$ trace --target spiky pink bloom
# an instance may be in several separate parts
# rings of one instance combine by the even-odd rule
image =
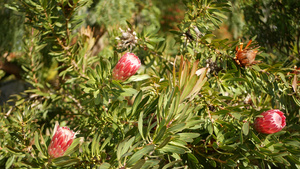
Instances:
[[[269,110],[265,112],[264,112],[260,114],[264,117],[257,117],[254,122],[254,126],[255,130],[261,133],[268,134],[270,134],[278,132],[282,130],[286,125],[286,120],[285,122],[286,116],[285,118],[284,113],[277,109],[273,109],[275,110]]]
[[[141,62],[140,60],[135,54],[131,53],[125,53],[120,59],[114,68],[112,74],[113,75],[113,79],[117,80],[124,81],[130,77],[135,74],[140,67],[141,66]]]
[[[49,154],[51,158],[56,158],[64,155],[65,152],[69,147],[72,143],[74,139],[75,135],[75,133],[67,127],[61,127],[57,126],[57,130],[52,138],[51,142],[48,148],[48,154]]]

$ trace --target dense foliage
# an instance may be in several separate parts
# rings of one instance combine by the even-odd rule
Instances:
[[[296,0],[180,0],[33,0],[0,0],[0,40],[0,69],[1,84],[15,79],[25,86],[26,90],[11,96],[9,100],[1,101],[0,122],[0,168],[121,168],[293,168],[300,168],[300,110],[299,79],[300,33],[300,3]],[[281,131],[271,134],[262,134],[253,129],[253,122],[261,113],[271,109],[280,109],[286,117],[286,127]],[[48,149],[56,124],[68,127],[76,133],[76,138],[62,157],[54,158],[48,154]],[[142,65],[136,74],[125,81],[117,81],[112,78],[112,71],[119,59],[127,52],[134,53],[141,61]],[[236,47],[243,43],[245,47],[249,40],[253,42],[247,48],[257,50],[256,63],[244,66],[237,63],[236,54]]]

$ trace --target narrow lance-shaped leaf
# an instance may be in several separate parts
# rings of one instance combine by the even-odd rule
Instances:
[[[146,146],[140,150],[138,151],[134,154],[133,155],[128,161],[126,165],[126,166],[130,167],[131,166],[137,162],[139,160],[145,155],[154,150],[154,145],[148,145]]]
[[[120,160],[123,155],[127,152],[134,141],[135,139],[135,137],[132,137],[131,139],[130,137],[129,141],[127,137],[123,142],[120,143],[117,149],[117,159]]]
[[[95,154],[95,152],[96,150],[95,151],[96,147],[98,137],[98,134],[95,134],[92,141],[91,146],[91,152],[93,157]]]
[[[145,139],[143,133],[143,112],[141,112],[138,120],[138,129],[140,133],[140,135],[141,135],[143,139]]]
[[[54,166],[65,167],[77,164],[80,160],[81,159],[76,158],[72,158],[68,156],[61,156],[63,157],[59,157],[52,160],[52,161],[54,165]]]
[[[46,157],[45,153],[44,152],[41,148],[40,142],[39,139],[38,134],[36,131],[35,134],[34,139],[35,145],[37,148],[39,152],[41,152],[44,157]]]
[[[105,147],[110,141],[112,137],[112,136],[111,134],[108,138],[107,137],[103,143],[102,143],[99,151],[102,151]]]
[[[197,75],[194,75],[191,80],[189,80],[186,84],[186,86],[184,86],[184,89],[181,95],[181,97],[180,102],[181,102],[187,98],[187,97],[190,93],[194,87],[194,86],[196,83],[198,78]]]
[[[13,163],[15,158],[15,155],[13,155],[9,157],[5,164],[5,169],[9,169]]]
[[[136,112],[138,106],[141,101],[143,93],[143,91],[140,91],[136,97],[133,104],[132,109],[131,115],[134,116]]]
[[[279,77],[280,76],[286,87],[290,87],[289,86],[285,78],[285,75],[282,73],[278,73]]]
[[[248,121],[244,123],[242,128],[243,132],[244,135],[248,135],[249,131],[249,122]]]
[[[163,126],[161,127],[160,128],[160,129],[156,135],[155,136],[153,142],[156,143],[162,139],[163,137],[164,135],[165,137],[166,127],[167,126]]]
[[[207,80],[206,75],[207,69],[205,68],[200,69],[201,72],[197,72],[200,73],[200,77],[199,78],[193,89],[187,97],[190,97],[190,100],[193,100],[195,96],[196,96],[203,86]],[[198,75],[199,77],[199,74],[197,74]]]
[[[80,138],[75,138],[77,139],[74,139],[72,143],[69,148],[68,148],[64,154],[64,155],[68,155],[74,152],[74,150],[75,152],[78,147],[77,146],[80,142]]]
[[[180,90],[184,90],[183,86],[186,85],[187,81],[186,83],[186,79],[188,79],[189,74],[188,70],[189,72],[189,63],[184,61],[182,61],[183,63],[183,70],[180,70],[182,71],[178,73],[181,74],[179,81],[179,84]]]

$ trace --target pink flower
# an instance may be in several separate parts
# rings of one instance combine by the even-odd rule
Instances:
[[[137,56],[135,54],[131,53],[126,53],[126,54],[122,56],[114,68],[112,73],[113,77],[113,79],[118,80],[124,81],[130,77],[135,74],[140,67],[141,66],[141,62]]]
[[[52,138],[51,142],[48,148],[48,154],[49,154],[51,158],[56,158],[64,155],[65,151],[67,150],[74,140],[75,134],[73,131],[66,127],[60,127],[57,125],[58,126],[54,128],[57,129],[57,130]]]
[[[261,133],[268,134],[270,134],[278,132],[282,130],[286,125],[284,113],[277,109],[273,109],[275,110],[269,110],[265,112],[264,112],[260,114],[264,117],[257,117],[254,122],[254,126],[255,130]]]

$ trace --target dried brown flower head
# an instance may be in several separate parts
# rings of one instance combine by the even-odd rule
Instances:
[[[236,47],[236,54],[235,58],[234,58],[237,63],[241,66],[249,66],[254,64],[258,62],[254,60],[258,51],[257,49],[260,47],[252,48],[248,48],[252,41],[251,39],[243,50],[243,43],[240,43],[240,45]]]

